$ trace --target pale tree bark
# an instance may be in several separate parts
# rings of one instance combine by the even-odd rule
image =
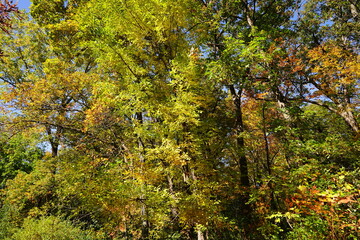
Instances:
[[[336,111],[337,114],[341,116],[352,130],[356,136],[357,135],[359,134],[359,125],[352,111],[348,108],[340,106],[338,111]]]
[[[203,232],[200,230],[198,230],[197,240],[206,240],[206,239]]]

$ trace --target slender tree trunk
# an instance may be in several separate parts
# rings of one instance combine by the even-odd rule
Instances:
[[[173,183],[172,177],[169,175],[167,175],[167,176],[169,191],[171,199],[175,201],[176,199]],[[172,221],[176,221],[177,224],[178,214],[178,210],[175,204],[171,204],[170,208],[172,217]]]
[[[239,150],[239,160],[238,158],[240,173],[240,182],[241,186],[248,187],[250,186],[248,169],[247,160],[245,153],[245,141],[243,135],[242,137],[242,133],[244,133],[244,128],[242,116],[241,100],[241,96],[242,92],[240,89],[237,93],[233,85],[230,85],[230,90],[235,108],[235,127],[234,125],[236,136],[236,140],[237,146]]]
[[[51,147],[51,151],[52,157],[57,157],[59,148],[60,134],[61,136],[62,129],[58,127],[56,130],[55,135],[52,131],[51,126],[47,125],[46,127],[46,131],[49,138],[49,142]]]
[[[240,177],[240,187],[242,187],[242,191],[238,196],[236,204],[238,209],[236,213],[240,218],[246,219],[246,224],[250,224],[252,220],[251,219],[252,213],[251,215],[252,210],[251,206],[247,203],[249,200],[249,189],[250,185],[247,159],[245,153],[245,140],[242,134],[245,132],[242,115],[242,107],[241,102],[242,88],[236,92],[234,85],[230,85],[230,91],[235,109],[235,124],[234,128],[236,137],[237,153],[237,161],[239,165]]]
[[[265,105],[263,105],[262,110],[263,125],[262,128],[263,135],[265,146],[266,162],[268,174],[271,175],[271,165],[270,152],[268,139],[267,135],[265,111]]]
[[[206,240],[204,233],[200,230],[198,230],[197,235],[197,240]]]
[[[143,193],[142,193],[140,197],[142,199],[141,202],[141,208],[142,226],[142,238],[144,239],[148,239],[149,233],[149,223],[147,219],[148,218],[147,213],[145,202],[143,202],[144,197],[145,197]],[[141,163],[141,164],[145,163],[144,153],[144,149],[145,147],[142,140],[140,136],[138,136],[138,145],[140,153],[139,155],[139,159]],[[136,119],[138,120],[139,124],[142,124],[143,122],[143,116],[141,112],[137,112],[139,113],[136,113]],[[141,191],[141,192],[144,192],[143,187]],[[142,165],[141,168],[143,167]]]

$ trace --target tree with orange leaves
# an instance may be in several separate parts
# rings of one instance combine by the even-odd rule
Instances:
[[[6,32],[8,31],[7,29],[11,26],[9,22],[10,18],[10,13],[12,12],[16,12],[18,11],[17,4],[7,0],[2,0],[0,3],[0,29]]]

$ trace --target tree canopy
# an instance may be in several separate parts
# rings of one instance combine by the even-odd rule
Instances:
[[[0,33],[0,48],[3,53],[0,59],[1,102],[0,169],[1,179],[0,221],[1,239],[267,239],[359,239],[360,176],[359,87],[360,72],[359,41],[360,27],[359,22],[360,0],[297,1],[221,0],[32,0],[29,17],[25,12],[13,13],[15,6],[6,1],[0,8],[0,25],[7,28]]]

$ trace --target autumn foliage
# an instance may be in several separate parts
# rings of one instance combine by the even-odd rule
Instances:
[[[150,0],[33,0],[29,15],[21,11],[21,18],[16,17],[16,6],[7,1],[2,3],[0,13],[1,27],[0,48],[4,53],[0,60],[0,128],[0,239],[305,239],[358,239],[360,219],[359,164],[360,147],[359,122],[359,29],[359,2],[350,0],[294,1],[230,0],[226,1]]]

